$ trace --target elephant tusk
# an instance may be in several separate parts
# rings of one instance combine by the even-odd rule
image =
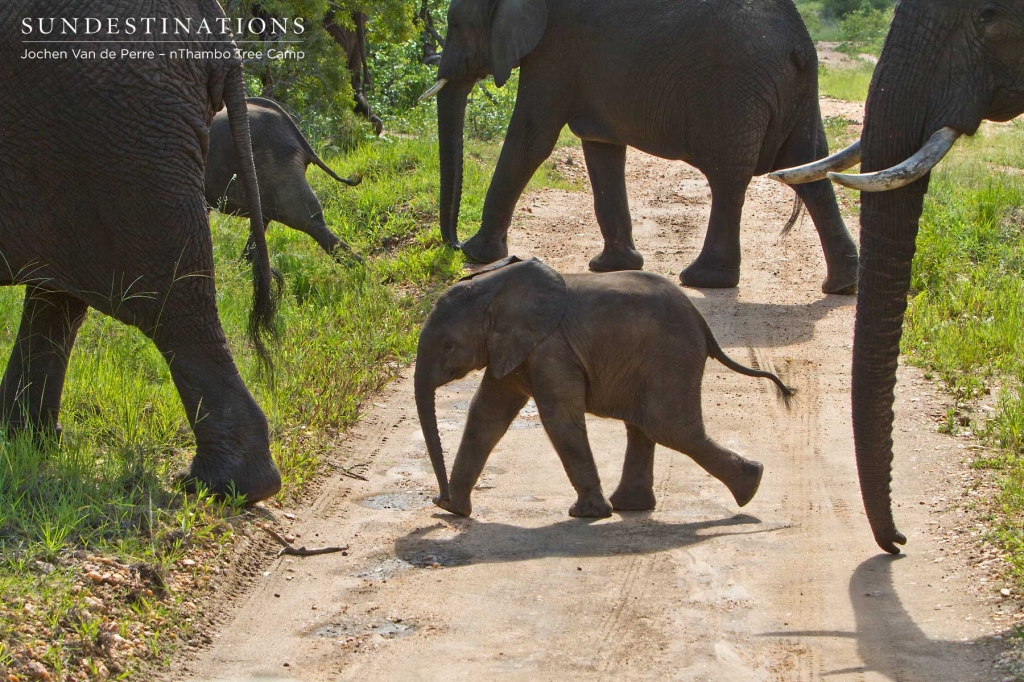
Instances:
[[[838,183],[856,190],[867,192],[887,191],[900,188],[916,181],[928,173],[951,149],[961,133],[953,128],[946,126],[935,132],[920,150],[908,159],[897,165],[881,171],[864,174],[852,174],[828,173],[828,177]]]
[[[448,81],[446,78],[441,78],[434,83],[429,89],[419,96],[418,101],[422,102],[434,96],[445,86]]]
[[[770,173],[768,177],[789,185],[818,181],[826,178],[829,172],[846,170],[860,163],[860,139],[848,147],[823,159],[799,166],[780,170]]]

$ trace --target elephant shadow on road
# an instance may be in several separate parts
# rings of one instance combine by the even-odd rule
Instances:
[[[823,676],[840,677],[874,672],[888,679],[913,682],[961,681],[971,679],[991,679],[993,662],[1002,646],[990,636],[971,640],[947,640],[930,638],[907,610],[893,584],[893,567],[904,558],[880,555],[862,562],[851,576],[849,594],[856,621],[856,631],[785,631],[764,633],[768,637],[809,638],[855,638],[863,666],[833,670],[823,670]]]
[[[856,296],[825,295],[807,304],[777,304],[739,301],[740,289],[684,289],[708,323],[723,349],[744,346],[756,348],[781,347],[812,341],[816,335],[816,325],[837,310],[856,305]],[[692,295],[697,290],[703,297]],[[852,343],[852,324],[849,335]]]
[[[440,523],[416,529],[395,541],[395,553],[397,557],[414,565],[428,565],[435,563],[444,566],[514,562],[551,557],[601,557],[619,555],[647,554],[691,546],[717,537],[760,533],[778,530],[782,525],[761,526],[761,520],[743,513],[727,518],[688,523],[667,523],[651,519],[649,513],[620,514],[618,520],[598,523],[582,519],[571,519],[540,527],[529,527],[461,519],[462,531],[455,537],[434,538],[432,532],[447,527]]]

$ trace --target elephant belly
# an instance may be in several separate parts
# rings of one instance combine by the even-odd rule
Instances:
[[[650,139],[650,136],[636,130],[624,129],[619,126],[613,126],[598,118],[590,116],[573,118],[568,124],[571,132],[582,140],[601,143],[633,147],[648,154],[667,159],[689,161],[692,157],[683,142],[683,135],[662,136],[658,139]]]

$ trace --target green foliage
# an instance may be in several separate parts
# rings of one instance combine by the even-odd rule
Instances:
[[[814,41],[834,42],[845,41],[872,46],[876,44],[880,47],[891,18],[894,4],[893,0],[797,0],[796,5]],[[885,22],[879,38],[879,25]],[[870,51],[877,54],[873,49],[859,51]]]
[[[848,14],[841,20],[840,28],[843,39],[852,45],[847,46],[847,51],[867,52],[879,56],[893,18],[894,8],[890,6],[875,8],[866,6],[859,10]]]
[[[304,18],[305,31],[298,38],[301,42],[295,45],[271,42],[249,45],[253,50],[262,48],[262,58],[245,61],[249,94],[270,97],[286,105],[303,123],[304,128],[336,149],[349,149],[372,133],[370,125],[355,116],[352,85],[345,52],[324,28],[324,20],[330,10],[334,10],[333,23],[353,30],[352,13],[359,11],[369,14],[368,40],[385,45],[407,41],[414,31],[412,17],[419,7],[417,0],[374,0],[370,2],[356,2],[341,0],[245,0],[226,3],[229,15],[250,19],[255,7],[267,15],[282,18]],[[291,47],[304,52],[303,59],[270,59],[268,48],[282,50]],[[405,63],[378,64],[382,73],[389,73],[393,67],[400,71]]]
[[[807,2],[798,0],[796,4],[797,8],[800,13],[811,36],[813,41],[836,41],[841,38],[838,23],[834,18],[823,16],[822,11],[822,3],[816,0]]]
[[[894,4],[894,0],[821,0],[821,13],[828,18],[837,19],[842,19],[855,12],[867,11],[891,8]]]
[[[958,400],[943,424],[947,432],[960,433],[967,425],[986,442],[1001,449],[997,455],[975,464],[999,470],[1000,492],[995,504],[993,538],[1009,552],[1018,580],[1024,583],[1024,352],[1024,217],[1019,208],[1024,202],[1024,155],[1024,124],[988,128],[972,138],[963,139],[933,175],[921,223],[911,285],[914,292],[904,333],[903,349],[938,376]],[[973,422],[968,414],[972,400],[998,388],[998,400],[989,418]]]
[[[368,97],[374,110],[386,116],[394,117],[405,113],[417,106],[417,98],[437,80],[436,67],[421,64],[422,47],[419,37],[405,41],[375,45],[369,57],[370,68],[375,83]]]

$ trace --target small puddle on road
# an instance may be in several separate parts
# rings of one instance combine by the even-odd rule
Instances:
[[[421,509],[432,505],[432,495],[429,491],[421,490],[383,493],[370,496],[356,501],[359,505],[368,508],[378,510],[403,511],[411,511]]]
[[[385,639],[392,639],[409,635],[416,631],[416,624],[398,619],[387,619],[368,623],[353,621],[346,621],[324,625],[312,632],[312,636],[336,639],[348,637],[378,634]]]

